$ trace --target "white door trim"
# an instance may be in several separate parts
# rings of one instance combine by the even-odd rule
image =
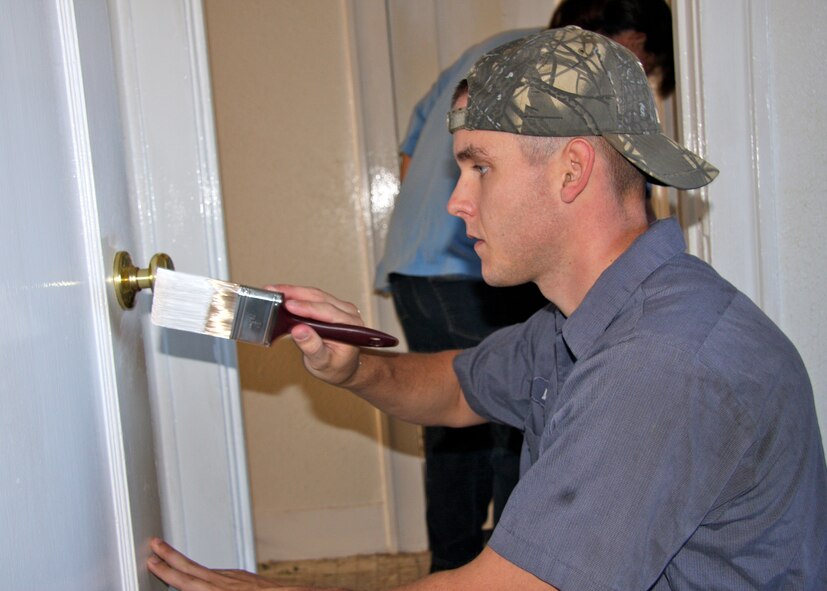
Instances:
[[[365,293],[372,293],[376,264],[382,253],[388,222],[399,186],[398,171],[399,166],[388,23],[386,0],[347,0],[348,34],[350,46],[352,91],[354,108],[354,127],[358,132],[356,152],[361,155],[362,201],[361,206],[365,227]],[[427,548],[423,470],[424,461],[420,455],[398,449],[398,439],[411,439],[411,426],[401,424],[376,410],[380,470],[383,478],[383,497],[386,546],[388,552],[416,552]],[[374,294],[371,298],[371,309],[363,312],[368,323],[396,334],[401,333],[390,298]]]
[[[142,253],[132,253],[137,265],[146,265],[154,252],[163,251],[171,256],[178,270],[225,279],[228,274],[220,184],[202,4],[199,0],[110,0],[122,98],[134,223],[142,244]],[[139,295],[144,316],[147,365],[149,370],[165,534],[169,540],[197,560],[216,566],[256,569],[235,346],[230,341],[194,337],[183,341],[148,324],[148,296]]]
[[[672,0],[677,48],[679,131],[682,142],[708,159],[723,171],[707,189],[681,194],[680,209],[690,252],[712,263],[720,273],[751,298],[776,322],[780,312],[780,291],[776,280],[779,262],[775,200],[774,145],[768,91],[772,82],[767,59],[769,49],[767,0],[733,0],[726,2],[703,0]]]
[[[125,451],[114,356],[106,294],[107,283],[105,271],[100,264],[104,257],[100,231],[91,143],[88,124],[87,105],[81,64],[80,43],[73,0],[59,0],[57,7],[59,35],[64,65],[68,113],[75,158],[75,175],[84,231],[83,242],[86,256],[94,330],[95,346],[98,356],[100,391],[104,415],[104,434],[108,464],[114,520],[120,589],[137,591],[139,581],[134,540]]]

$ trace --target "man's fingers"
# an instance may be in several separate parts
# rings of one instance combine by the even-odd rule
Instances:
[[[314,376],[333,385],[341,384],[351,377],[359,366],[359,350],[353,346],[322,339],[311,327],[304,325],[299,325],[290,330],[293,341],[302,353],[305,367]]]
[[[198,576],[208,572],[209,570],[188,558],[164,541],[158,538],[153,538],[150,542],[150,546],[154,553],[170,566],[182,572]]]
[[[266,287],[283,293],[287,301],[295,302],[291,305],[291,312],[306,315],[313,313],[313,317],[322,320],[353,323],[352,319],[341,318],[340,313],[348,317],[359,317],[359,310],[354,304],[339,299],[317,288],[279,284]],[[292,305],[300,305],[302,309],[293,309]]]
[[[160,578],[172,586],[188,591],[211,591],[222,588],[219,574],[193,561],[159,538],[153,538],[150,542],[150,546],[156,556],[149,559],[148,564],[149,569]]]
[[[147,566],[152,573],[167,584],[183,591],[215,591],[216,588],[206,581],[192,575],[179,571],[157,556],[153,556],[148,559]]]
[[[363,325],[363,321],[357,308],[353,305],[348,303],[330,302],[326,301],[322,302],[316,302],[307,300],[291,299],[287,299],[284,304],[289,311],[296,315],[328,322]]]
[[[150,557],[147,562],[148,569],[164,582],[182,591],[262,591],[282,589],[282,587],[269,579],[241,570],[217,570],[209,569],[191,560],[160,539],[155,538],[150,541],[150,548],[155,552],[155,556]]]

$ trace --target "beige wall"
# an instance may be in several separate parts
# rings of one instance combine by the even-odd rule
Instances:
[[[350,72],[343,1],[210,0],[205,3],[231,273],[232,280],[252,285],[282,282],[318,286],[367,308],[369,273],[359,191]],[[385,536],[381,518],[384,508],[382,476],[377,447],[379,420],[376,411],[348,393],[312,381],[303,370],[298,352],[286,338],[267,349],[239,345],[239,359],[259,560],[302,556],[300,535],[315,540],[322,525],[360,523],[379,530],[355,551],[381,551]],[[322,554],[338,553],[319,539],[317,547]],[[319,514],[327,515],[328,524],[320,524]]]

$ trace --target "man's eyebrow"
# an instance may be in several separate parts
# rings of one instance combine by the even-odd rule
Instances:
[[[456,153],[455,157],[457,161],[475,160],[488,157],[487,152],[482,148],[473,145],[469,145],[462,150]]]

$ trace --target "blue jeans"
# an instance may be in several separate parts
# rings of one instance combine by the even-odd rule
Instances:
[[[484,547],[486,538],[483,530],[489,504],[493,499],[495,524],[519,476],[519,462],[522,434],[513,428],[493,423],[465,428],[426,427],[424,431],[426,470],[425,478],[426,512],[429,545],[432,555],[431,572],[460,567],[474,559]],[[499,328],[523,321],[548,302],[533,284],[507,288],[492,288],[480,280],[446,277],[419,277],[391,274],[389,280],[396,310],[410,349],[417,352],[431,352],[472,347]]]

